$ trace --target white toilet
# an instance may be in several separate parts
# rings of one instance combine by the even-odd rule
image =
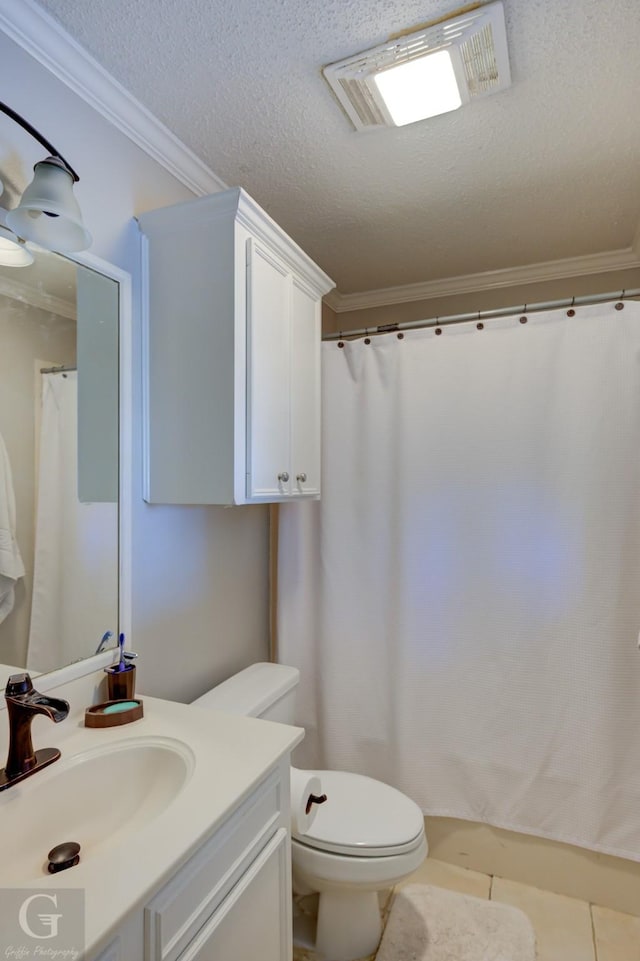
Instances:
[[[319,892],[318,918],[315,951],[328,961],[351,961],[375,952],[381,934],[381,922],[377,892],[392,887],[420,867],[428,852],[422,812],[416,804],[396,789],[368,777],[346,772],[318,771],[328,802],[319,806],[311,828],[303,835],[292,834],[292,867],[294,889],[299,893]],[[294,724],[294,697],[299,678],[299,670],[284,665],[260,663],[247,668],[193,702],[195,706]]]

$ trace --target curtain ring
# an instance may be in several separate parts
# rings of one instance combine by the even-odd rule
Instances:
[[[368,328],[365,328],[365,333],[364,344],[368,346],[371,342],[371,340],[368,335]]]
[[[621,293],[621,299],[617,302],[614,304],[615,309],[619,311],[624,309],[625,304],[624,303],[625,289],[623,289]]]

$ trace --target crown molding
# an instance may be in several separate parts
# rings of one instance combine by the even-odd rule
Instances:
[[[329,308],[338,313],[424,300],[501,288],[640,267],[640,227],[632,246],[624,249],[516,267],[457,276],[401,286],[391,287],[349,294],[342,294],[335,290],[324,297],[324,302]]]
[[[44,10],[32,0],[0,0],[0,29],[75,93],[197,196],[202,196],[224,190],[228,187],[209,167],[117,81]],[[325,296],[324,303],[338,313],[512,286],[640,267],[640,225],[630,248],[591,255],[441,279],[344,295],[335,289]]]
[[[1,280],[0,287],[0,297],[6,297],[11,299],[68,319],[76,321],[76,304],[45,292],[36,287],[24,283],[19,280],[4,275]]]
[[[166,169],[197,196],[213,193],[226,188],[226,184],[149,111],[120,84],[44,10],[31,0],[0,0],[0,29],[147,154]]]
[[[238,188],[237,212],[238,219],[253,235],[262,239],[278,252],[288,265],[311,285],[316,295],[321,297],[335,286],[334,281],[325,274],[321,269],[243,189]]]

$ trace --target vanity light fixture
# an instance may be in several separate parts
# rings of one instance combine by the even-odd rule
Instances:
[[[0,100],[0,111],[10,117],[49,151],[49,156],[35,164],[33,179],[24,192],[18,207],[7,212],[1,237],[7,244],[24,245],[24,241],[32,241],[46,249],[62,253],[69,253],[87,249],[93,240],[84,226],[79,206],[73,192],[73,184],[79,180],[77,173],[55,148],[28,122]]]
[[[511,83],[503,4],[498,0],[485,5],[475,4],[439,21],[393,39],[384,44],[325,67],[323,74],[356,129],[361,130],[385,126],[401,126],[457,109],[464,104],[506,88]]]
[[[0,207],[0,265],[14,267],[27,266],[34,262],[34,257],[30,250],[26,247],[25,242],[15,235],[6,225],[6,211]]]

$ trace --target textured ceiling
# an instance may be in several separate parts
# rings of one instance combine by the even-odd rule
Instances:
[[[336,281],[342,294],[626,248],[632,245],[640,217],[640,125],[637,120],[640,85],[640,13],[637,0],[505,0],[513,86],[509,90],[449,114],[403,128],[354,133],[321,75],[321,66],[386,40],[389,35],[456,10],[456,0],[262,0],[107,0],[38,0],[90,53],[229,185],[242,185]]]

